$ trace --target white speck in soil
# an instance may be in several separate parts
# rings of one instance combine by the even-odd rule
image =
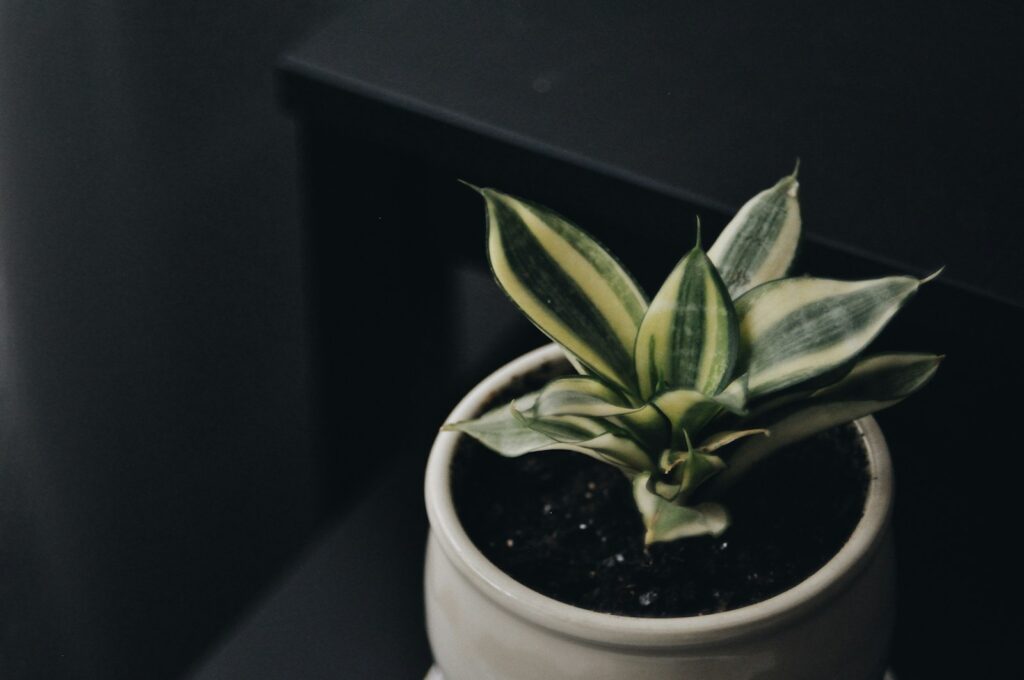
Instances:
[[[618,553],[614,556],[616,561],[616,562],[620,563],[624,562],[625,559],[622,553]]]
[[[581,530],[586,530],[587,528],[587,524],[585,523],[580,523],[577,527]]]
[[[548,515],[552,513],[553,509],[552,505],[549,503],[545,503],[543,506],[542,510],[543,514]]]
[[[512,538],[508,538],[505,543],[508,548],[512,548],[514,545],[514,541]]]
[[[646,591],[639,596],[638,600],[641,606],[647,607],[651,605],[657,598],[657,593],[654,591]]]

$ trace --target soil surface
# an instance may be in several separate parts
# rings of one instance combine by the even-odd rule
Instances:
[[[768,598],[795,585],[821,567],[844,544],[860,518],[868,484],[867,458],[852,426],[846,424],[776,453],[719,499],[731,513],[732,525],[720,537],[698,537],[643,547],[644,530],[625,477],[614,468],[573,452],[542,452],[511,459],[502,457],[464,436],[452,463],[452,489],[456,510],[471,539],[492,562],[526,586],[558,600],[592,610],[640,617],[670,617],[706,614],[745,606]]]

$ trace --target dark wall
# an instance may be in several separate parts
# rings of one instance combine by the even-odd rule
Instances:
[[[293,128],[275,102],[272,69],[277,53],[334,3],[329,0],[177,2],[103,0],[73,3],[0,1],[0,677],[173,677],[182,671],[310,534],[316,515],[307,403],[308,370],[302,288]]]
[[[445,121],[503,136],[541,156],[563,158],[632,182],[670,188],[678,197],[721,208],[739,205],[763,184],[789,171],[800,156],[803,205],[827,218],[807,221],[807,232],[818,240],[891,261],[894,268],[924,274],[946,264],[945,279],[1024,305],[1024,281],[1014,258],[1004,255],[1024,248],[1023,232],[1017,226],[1024,202],[1017,188],[1024,178],[1018,158],[1023,140],[1024,90],[1017,85],[1024,48],[1019,38],[1024,15],[1018,2],[847,0],[731,3],[664,0],[617,2],[522,0],[408,2],[404,0],[350,0],[328,28],[292,54],[291,68],[331,87],[346,88]],[[408,126],[383,133],[441,159],[459,151],[437,146],[427,126]],[[610,210],[633,210],[600,194]]]

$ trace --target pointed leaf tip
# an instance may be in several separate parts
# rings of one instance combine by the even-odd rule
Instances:
[[[760,284],[785,276],[794,258],[801,231],[801,221],[797,191],[798,183],[795,174],[783,177],[774,186],[759,193],[742,206],[707,252],[734,299]]]
[[[467,181],[457,177],[457,182],[464,185],[478,193],[483,195],[485,189],[477,186]]]
[[[936,271],[920,280],[918,284],[923,285],[929,283],[941,275],[944,271],[946,267],[942,264]]]

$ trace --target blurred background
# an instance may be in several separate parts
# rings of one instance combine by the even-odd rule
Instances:
[[[953,2],[874,4],[867,15],[859,3],[722,6],[711,3],[547,3],[531,0],[425,3],[344,0],[0,1],[0,678],[175,678],[196,666],[356,494],[323,427],[364,383],[321,358],[340,337],[357,345],[345,320],[324,325],[332,266],[342,270],[389,243],[390,234],[312,233],[302,225],[339,223],[348,195],[378,202],[353,214],[365,224],[408,224],[424,196],[453,213],[413,229],[400,259],[381,263],[356,311],[373,315],[381,302],[406,304],[422,344],[412,379],[428,385],[444,358],[457,370],[449,386],[423,401],[426,422],[444,412],[463,386],[540,338],[508,308],[481,268],[477,240],[460,250],[444,239],[448,222],[479,226],[479,204],[454,184],[454,162],[474,141],[426,123],[406,129],[371,107],[353,109],[354,139],[337,116],[339,83],[315,72],[323,64],[344,63],[392,88],[548,134],[577,150],[615,150],[610,166],[646,165],[663,173],[652,181],[590,165],[569,183],[551,183],[576,161],[545,149],[496,155],[471,167],[483,178],[554,205],[596,229],[630,264],[649,256],[648,288],[673,261],[680,238],[665,225],[690,224],[696,203],[714,233],[732,207],[785,173],[800,153],[813,232],[814,271],[861,277],[896,270],[916,273],[951,265],[932,302],[912,305],[892,341],[952,355],[933,391],[891,420],[893,436],[912,449],[910,428],[943,429],[962,408],[971,422],[933,437],[948,452],[1016,450],[990,422],[1012,420],[1013,392],[1021,370],[1014,359],[1024,294],[1019,151],[1023,92],[1017,83],[1019,12],[1008,3],[969,9]],[[920,619],[905,618],[899,645],[908,660],[933,640],[999,645],[986,629],[951,629],[941,617],[943,601],[965,606],[979,587],[993,617],[1008,609],[994,578],[1010,566],[969,551],[976,509],[1013,518],[1011,474],[989,482],[961,506],[947,502],[963,473],[952,458],[904,458],[900,493],[926,501],[902,505],[903,564],[922,579],[904,597]],[[676,54],[699,75],[663,92],[656,73],[636,67]],[[392,270],[452,246],[447,272],[410,283]],[[296,44],[288,90],[282,98],[275,67]],[[637,221],[649,238],[642,246],[632,237],[633,200],[648,200]],[[621,118],[577,109],[579,99],[605,101]],[[805,132],[801,149],[780,141],[796,120]],[[505,106],[509,83],[522,87],[521,108]],[[742,93],[772,104],[768,111],[747,109]],[[368,386],[360,405],[379,399],[385,383]],[[664,107],[629,110],[657,93]],[[886,173],[888,153],[903,160],[899,172]],[[940,637],[915,641],[913,623]],[[451,302],[443,314],[429,304],[435,294]],[[587,28],[555,33],[586,15]],[[643,137],[657,128],[674,130],[664,139]],[[478,40],[496,48],[464,54]],[[415,586],[419,562],[407,567]],[[701,194],[671,193],[679,185]]]
[[[275,98],[273,68],[280,52],[339,3],[331,2],[91,0],[80,2],[0,0],[0,678],[176,678],[308,538],[318,515],[310,452],[307,344],[301,277],[297,158],[294,128]]]

